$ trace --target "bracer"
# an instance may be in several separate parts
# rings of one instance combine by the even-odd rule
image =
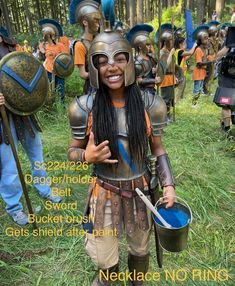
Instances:
[[[85,150],[81,148],[74,147],[70,147],[68,151],[68,159],[71,161],[80,162],[78,161],[82,162],[85,162]]]
[[[175,186],[175,184],[174,180],[170,163],[169,158],[167,154],[164,154],[157,157],[157,171],[159,180],[162,188],[168,186]]]

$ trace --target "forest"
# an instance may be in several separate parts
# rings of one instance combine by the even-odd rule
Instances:
[[[193,217],[189,230],[187,249],[179,253],[163,252],[163,268],[159,268],[157,264],[154,235],[150,240],[150,272],[159,274],[160,278],[157,282],[152,280],[143,285],[150,286],[173,286],[177,285],[190,286],[235,286],[234,258],[235,232],[234,216],[235,172],[235,143],[221,131],[221,110],[212,100],[218,85],[218,80],[211,79],[211,95],[201,94],[198,106],[192,106],[193,87],[192,70],[196,66],[192,57],[186,76],[186,87],[183,98],[176,103],[175,110],[176,121],[168,126],[164,131],[163,141],[170,159],[176,183],[176,194],[187,202],[192,211]],[[49,209],[44,199],[39,196],[32,182],[27,182],[27,189],[35,215],[39,218],[44,217],[62,217],[62,221],[55,222],[47,221],[37,223],[40,231],[34,230],[31,223],[23,227],[16,225],[5,209],[5,202],[0,198],[0,286],[90,286],[97,273],[97,268],[88,256],[83,245],[87,243],[81,224],[87,199],[88,184],[92,170],[83,168],[66,168],[69,162],[67,155],[72,139],[68,115],[68,108],[74,97],[83,95],[83,81],[80,77],[78,68],[75,68],[73,74],[65,80],[65,105],[61,104],[59,94],[49,93],[48,102],[36,113],[43,130],[42,134],[43,152],[45,166],[51,165],[60,167],[47,169],[48,178],[61,178],[65,176],[76,179],[82,177],[84,181],[53,183],[50,187],[70,193],[63,196],[62,202],[67,205],[76,203],[77,209]],[[184,11],[189,8],[192,12],[194,28],[201,23],[203,18],[210,22],[214,10],[217,14],[220,22],[230,22],[232,11],[235,7],[235,0],[115,0],[116,18],[124,22],[130,27],[138,23],[150,23],[156,32],[159,23],[172,22],[178,27],[184,26]],[[81,31],[78,25],[69,25],[68,13],[70,0],[0,0],[1,15],[0,24],[8,29],[10,35],[22,43],[26,38],[33,47],[42,35],[38,22],[41,18],[53,18],[62,24],[66,36],[74,38],[80,36]],[[31,175],[31,166],[23,146],[19,144],[18,155],[25,178]],[[127,243],[124,235],[119,243],[120,249],[120,271],[127,271]],[[129,285],[126,279],[121,285],[118,280],[117,286]],[[27,211],[25,199],[22,197],[23,208]],[[232,132],[235,137],[235,129],[233,124]],[[196,270],[198,275],[193,277]],[[56,96],[55,101],[52,95]]]
[[[200,24],[203,18],[211,19],[211,15],[215,9],[219,19],[225,22],[230,20],[231,16],[231,11],[234,5],[234,0],[165,0],[161,1],[155,0],[115,0],[116,10],[116,17],[131,27],[137,23],[149,22],[158,17],[159,11],[162,14],[163,20],[168,20],[173,15],[179,23],[183,24],[184,9],[190,9],[193,13],[194,21],[194,25]],[[39,33],[38,21],[43,18],[52,18],[59,21],[62,25],[66,27],[65,30],[71,32],[71,28],[68,23],[68,8],[71,0],[0,0],[1,8],[3,12],[3,16],[1,20],[0,25],[6,26],[10,34],[15,35],[25,33],[33,35]]]

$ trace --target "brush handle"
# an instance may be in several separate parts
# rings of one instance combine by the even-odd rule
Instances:
[[[160,215],[156,209],[148,199],[142,192],[139,188],[136,188],[135,190],[139,196],[143,201],[146,205],[154,214],[160,221],[163,225],[164,227],[168,228],[172,228],[172,226],[166,222],[162,216]]]

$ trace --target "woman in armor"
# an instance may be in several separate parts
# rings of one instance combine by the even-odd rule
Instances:
[[[116,32],[105,31],[97,36],[93,41],[89,51],[89,68],[91,85],[98,91],[74,99],[69,110],[69,117],[73,135],[72,141],[68,151],[68,159],[77,162],[87,162],[93,165],[94,180],[89,189],[88,204],[90,213],[93,223],[93,229],[86,235],[86,250],[92,260],[99,268],[99,274],[93,282],[92,286],[109,285],[110,274],[118,271],[119,252],[118,247],[119,238],[123,232],[123,225],[128,245],[128,264],[132,285],[143,285],[144,281],[136,281],[133,272],[144,273],[148,272],[149,254],[149,241],[151,225],[150,215],[141,199],[136,195],[135,188],[141,189],[145,194],[149,196],[149,172],[147,166],[147,158],[148,146],[150,146],[152,154],[157,157],[157,171],[168,208],[174,204],[174,182],[168,157],[161,141],[162,130],[166,123],[166,107],[164,101],[158,96],[148,93],[141,93],[135,82],[134,62],[132,56],[132,49],[126,39]],[[94,237],[94,230],[100,234]]]

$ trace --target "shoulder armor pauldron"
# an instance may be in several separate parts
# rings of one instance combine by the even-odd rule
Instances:
[[[167,117],[167,110],[166,105],[164,101],[160,96],[151,94],[152,93],[147,92],[143,92],[142,94],[143,102],[144,100],[145,109],[147,112],[151,123],[152,131],[153,136],[158,136],[162,134],[162,133],[163,128],[167,125],[166,115]]]
[[[91,94],[80,96],[82,97],[75,97],[71,104],[70,103],[69,112],[69,116],[70,126],[72,130],[73,138],[78,139],[83,139],[87,136],[86,135],[88,124],[88,117],[90,112],[91,112],[93,104],[95,94],[91,92]]]

